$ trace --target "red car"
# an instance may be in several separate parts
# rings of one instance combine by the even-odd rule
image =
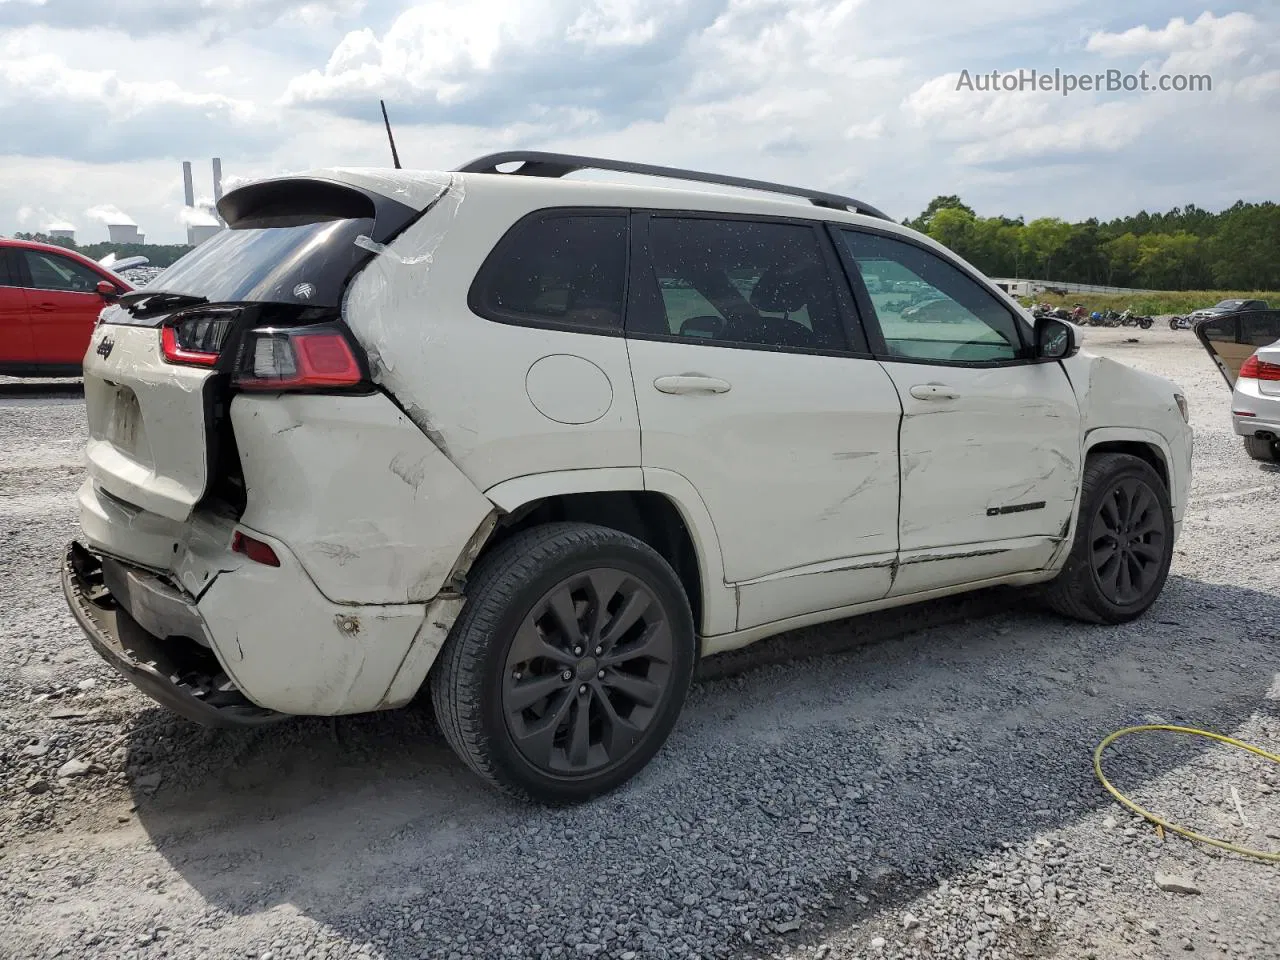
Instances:
[[[79,376],[90,337],[101,309],[110,300],[133,289],[127,282],[85,256],[61,247],[21,240],[0,239],[0,375],[61,377]]]

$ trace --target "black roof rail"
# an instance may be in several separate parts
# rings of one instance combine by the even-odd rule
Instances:
[[[805,199],[816,206],[840,210],[851,210],[880,219],[891,220],[888,216],[874,207],[852,198],[810,189],[724,175],[633,162],[537,151],[507,151],[487,155],[473,160],[457,168],[456,172],[485,173],[503,173],[497,169],[500,165],[518,162],[522,165],[508,174],[558,178],[579,170],[592,169],[707,183],[793,196]]]

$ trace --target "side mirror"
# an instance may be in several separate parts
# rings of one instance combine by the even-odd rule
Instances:
[[[1062,360],[1075,355],[1079,349],[1079,343],[1073,326],[1059,319],[1048,316],[1041,316],[1035,322],[1034,330],[1035,352],[1036,358],[1042,360]]]
[[[114,284],[107,280],[102,280],[97,283],[96,288],[97,293],[107,302],[113,302],[119,297],[120,292]]]

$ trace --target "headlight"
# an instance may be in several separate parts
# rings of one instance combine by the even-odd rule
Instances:
[[[1189,424],[1189,412],[1186,398],[1180,394],[1175,394],[1174,399],[1185,422]]]

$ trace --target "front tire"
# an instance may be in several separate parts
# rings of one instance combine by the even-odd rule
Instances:
[[[1264,462],[1277,462],[1280,458],[1280,444],[1268,439],[1255,436],[1243,437],[1244,447],[1248,455],[1254,460]]]
[[[467,589],[468,601],[445,644],[429,679],[436,716],[448,742],[469,767],[491,785],[511,795],[549,804],[578,803],[618,787],[645,766],[666,741],[685,700],[695,665],[695,638],[690,606],[681,583],[669,564],[647,544],[613,529],[580,523],[555,523],[519,533],[479,562]]]
[[[1080,509],[1073,546],[1062,572],[1046,587],[1045,598],[1049,606],[1062,615],[1085,622],[1117,624],[1131,621],[1143,615],[1160,595],[1172,560],[1174,526],[1168,489],[1153,468],[1140,458],[1128,454],[1106,453],[1087,459],[1082,485]]]

